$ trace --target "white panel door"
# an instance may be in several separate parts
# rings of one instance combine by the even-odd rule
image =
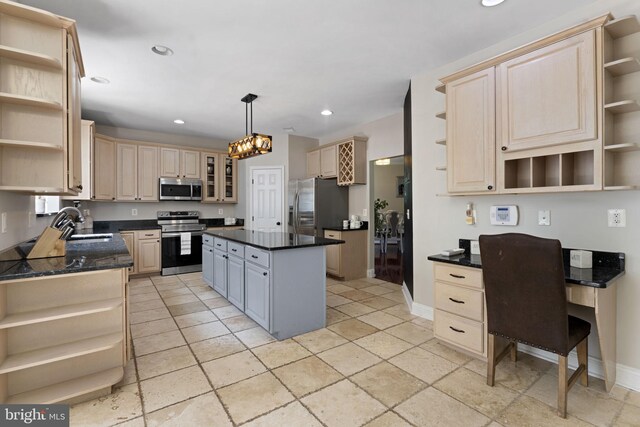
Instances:
[[[282,205],[283,201],[283,170],[279,168],[275,169],[270,168],[268,169],[254,169],[251,173],[252,190],[251,211],[251,229],[260,231],[271,232],[279,232],[284,230],[283,223],[284,225],[283,209]]]

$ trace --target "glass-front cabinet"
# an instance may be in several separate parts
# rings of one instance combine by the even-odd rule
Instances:
[[[230,158],[224,153],[203,152],[201,156],[202,161],[203,197],[203,202],[208,203],[237,203],[237,160]]]

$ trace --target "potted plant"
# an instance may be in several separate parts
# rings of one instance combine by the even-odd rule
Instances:
[[[383,215],[381,211],[387,207],[388,207],[388,201],[377,198],[374,202],[374,218],[375,230],[376,234],[382,234],[384,227],[384,220]]]

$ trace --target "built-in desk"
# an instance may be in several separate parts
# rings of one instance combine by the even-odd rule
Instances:
[[[434,335],[439,339],[486,358],[487,327],[482,274],[477,273],[482,267],[480,256],[470,254],[468,240],[460,239],[459,246],[465,249],[465,253],[457,256],[449,257],[438,255],[429,256],[428,260],[434,261]],[[565,262],[565,276],[567,284],[567,301],[573,304],[594,308],[606,387],[608,391],[614,386],[616,377],[616,290],[615,281],[625,273],[625,254],[621,253],[593,251],[593,269],[583,269],[569,267],[569,249],[562,249]]]

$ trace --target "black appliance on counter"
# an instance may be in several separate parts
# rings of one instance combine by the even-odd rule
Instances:
[[[195,211],[157,211],[158,224],[161,228],[162,262],[162,275],[169,275],[193,272],[197,272],[202,270],[202,235],[207,226],[199,223],[199,212]]]

